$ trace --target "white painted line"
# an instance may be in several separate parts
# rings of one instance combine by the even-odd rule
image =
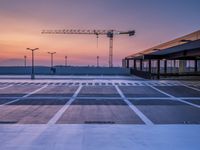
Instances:
[[[127,99],[134,100],[176,100],[176,98],[166,97],[127,97]],[[51,97],[39,96],[36,96],[32,97],[26,97],[26,99],[42,100],[49,99],[61,99],[59,100],[66,99],[71,99],[71,97],[57,97],[59,96]],[[120,97],[75,97],[78,99],[90,99],[101,100],[103,99],[110,100],[123,99]],[[200,97],[177,97],[181,99],[200,100]],[[3,97],[1,98],[0,99],[4,98],[2,99],[18,99],[16,98],[25,99],[21,97]]]
[[[146,86],[150,85],[167,86],[174,86],[175,84],[179,85],[180,84],[181,86],[181,83],[165,81],[137,81],[121,80],[109,80],[105,79],[99,80],[92,80],[94,81],[84,79],[84,80],[49,80],[37,80],[36,82],[32,82],[28,80],[22,80],[7,81],[8,83],[12,83],[18,85],[22,85],[26,86],[32,84],[32,85],[36,85],[49,84],[49,86],[76,86],[74,85],[78,86],[78,84],[81,84],[85,83],[87,84],[83,86],[95,86],[95,83],[99,83],[100,84],[96,86],[114,86],[115,84],[123,86]],[[91,83],[92,83],[92,85],[88,84]],[[112,85],[109,84],[111,83]],[[16,83],[13,83],[14,82]],[[70,83],[72,84],[69,84]]]
[[[151,99],[155,100],[153,99],[161,100],[176,99],[176,97],[125,97],[128,99],[140,99],[153,100]],[[77,99],[121,99],[121,97],[77,97]],[[200,99],[200,97],[179,97],[177,98],[184,99]],[[65,98],[70,98],[68,97],[67,97]],[[56,98],[55,96],[54,98]]]
[[[50,125],[52,125],[56,123],[63,114],[69,107],[71,104],[76,98],[82,87],[82,85],[79,86],[79,87],[71,98],[58,112],[51,118],[47,124]]]
[[[1,87],[0,90],[8,88],[14,85],[9,85],[5,87]]]
[[[121,97],[127,104],[140,118],[146,125],[153,125],[153,122],[146,117],[141,111],[128,100],[123,93],[116,84],[115,86],[116,90],[117,90]]]
[[[38,100],[36,99],[40,100],[53,99],[69,99],[72,97],[50,97],[40,96],[36,97],[38,96],[30,97],[26,97],[24,98],[19,96],[17,97],[1,97],[0,99],[17,99],[18,98],[23,99],[27,98],[25,99],[31,99]]]
[[[193,87],[187,86],[189,85],[181,84],[186,87],[194,90],[200,92],[200,89]]]
[[[140,100],[140,99],[143,100],[164,100],[173,99],[175,98],[167,97],[127,97],[127,99],[135,100],[133,99]]]
[[[177,98],[184,99],[195,99],[199,100],[200,98],[200,97],[179,97]]]
[[[49,85],[44,85],[44,86],[38,89],[23,96],[14,100],[0,105],[1,106],[10,104],[18,101],[22,99],[30,96],[34,94],[47,87]]]
[[[200,108],[200,106],[199,105],[188,102],[180,98],[176,97],[161,90],[155,87],[149,85],[149,87],[150,87],[156,90],[161,93],[166,95],[175,100],[179,101],[183,103],[185,103],[194,107],[199,108]]]
[[[148,85],[148,86],[161,93],[171,98],[177,98],[173,96],[155,87],[150,85]]]
[[[77,97],[77,99],[101,99],[99,100],[106,99],[106,100],[109,99],[107,100],[112,99],[121,99],[121,97]]]

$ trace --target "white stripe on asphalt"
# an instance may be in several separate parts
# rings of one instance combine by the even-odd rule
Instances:
[[[153,125],[153,122],[146,117],[141,111],[128,100],[123,93],[116,84],[115,86],[116,90],[117,90],[121,97],[127,104],[140,118],[146,125]]]
[[[79,86],[79,87],[71,98],[58,112],[51,118],[47,124],[50,125],[52,125],[56,123],[67,109],[68,109],[71,104],[76,98],[82,87],[82,85]]]
[[[40,91],[48,86],[49,85],[44,85],[44,86],[38,89],[23,96],[14,100],[0,105],[1,106],[10,104],[18,101],[22,99],[30,96]]]
[[[197,91],[200,92],[200,89],[193,87],[187,86],[189,85],[181,84],[186,87]]]
[[[128,97],[128,99],[135,100],[166,100],[173,99],[171,100],[175,99],[174,100],[177,98],[166,97]],[[36,96],[32,97],[26,97],[26,99],[37,99],[35,100],[39,99],[37,100],[48,99],[69,99],[72,97],[57,97],[59,96],[51,97],[39,96]],[[93,99],[97,100],[95,99],[100,100],[105,99],[110,100],[123,99],[120,97],[77,97],[77,99]],[[183,99],[187,99],[200,100],[200,97],[178,97],[178,98]],[[3,97],[1,98],[8,99],[15,99],[19,98],[24,99],[20,97]]]
[[[0,90],[8,88],[14,85],[9,85],[5,87],[1,87]]]
[[[200,108],[200,106],[186,101],[180,98],[176,97],[161,90],[153,86],[149,86],[151,85],[148,86],[163,94],[169,96],[169,97],[174,99],[175,100],[179,101],[183,103],[185,103],[194,107],[199,108]]]

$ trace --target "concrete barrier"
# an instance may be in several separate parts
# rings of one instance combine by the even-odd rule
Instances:
[[[130,75],[130,69],[118,67],[109,68],[107,67],[71,67],[57,66],[56,65],[54,74],[57,75]],[[10,66],[12,67],[0,67],[0,75],[26,75],[31,74],[31,67],[16,67]],[[38,66],[36,67],[35,68],[35,74],[40,75],[50,75],[54,72],[52,72],[50,67]]]

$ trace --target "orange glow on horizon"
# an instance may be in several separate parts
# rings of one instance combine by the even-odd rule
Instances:
[[[24,24],[25,28],[18,28],[17,32],[15,29],[12,31],[11,25],[6,25],[0,27],[4,29],[4,32],[0,36],[0,48],[2,52],[0,56],[1,61],[9,60],[16,59],[23,60],[24,55],[30,56],[30,53],[25,49],[28,47],[33,48],[38,46],[40,50],[36,52],[37,64],[48,65],[49,55],[48,57],[47,51],[56,51],[55,59],[55,63],[59,65],[60,64],[62,65],[64,60],[64,56],[67,55],[71,61],[72,65],[96,65],[96,55],[100,56],[100,63],[105,66],[109,65],[108,64],[108,57],[109,39],[105,36],[99,36],[99,43],[97,49],[96,42],[96,36],[94,35],[45,35],[41,34],[41,27],[37,25],[27,23],[28,25]],[[114,60],[119,62],[117,66],[121,64],[121,59],[125,56],[131,52],[122,49],[127,49],[132,45],[128,39],[129,38],[119,37],[114,39]],[[19,22],[15,22],[16,26],[20,26],[21,24]],[[16,65],[11,62],[7,65]],[[121,38],[124,39],[120,42]],[[128,41],[129,43],[125,42]],[[134,39],[131,40],[134,41]]]
[[[1,30],[0,39],[0,65],[21,65],[24,55],[27,55],[30,59],[30,53],[25,49],[28,47],[33,48],[37,47],[41,49],[36,52],[37,65],[49,65],[48,56],[47,51],[56,51],[55,60],[55,64],[59,65],[64,63],[64,56],[67,55],[69,59],[69,64],[74,65],[96,65],[96,55],[100,56],[100,65],[108,66],[109,40],[106,36],[99,36],[99,48],[96,47],[96,35],[42,35],[41,32],[44,29],[103,29],[108,30],[113,29],[122,31],[135,30],[137,35],[130,37],[126,35],[118,35],[114,37],[114,50],[113,57],[115,66],[121,65],[121,61],[124,57],[139,51],[141,51],[167,41],[191,32],[199,30],[199,6],[197,1],[185,1],[180,4],[180,3],[172,1],[157,1],[149,3],[145,3],[142,1],[100,1],[94,0],[89,2],[60,0],[59,2],[52,0],[33,0],[35,1],[20,0],[14,1],[2,0],[0,3],[0,32]]]

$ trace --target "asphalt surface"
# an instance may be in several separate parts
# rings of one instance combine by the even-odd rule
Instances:
[[[10,81],[6,82],[4,81],[0,82],[0,113],[0,124],[48,124],[50,120],[56,118],[55,124],[145,124],[146,120],[150,120],[153,124],[200,124],[200,96],[199,85],[194,85],[190,82],[182,82],[142,81],[118,80],[112,81],[108,80],[94,81],[77,81],[67,81],[63,81],[39,82],[29,82],[31,81],[24,82],[20,81],[14,82]],[[118,87],[121,92],[116,89]]]
[[[154,81],[123,78],[109,77],[100,79],[81,77],[78,79],[39,79],[34,80],[20,79],[11,79],[13,80],[0,79],[0,150],[21,150],[68,149],[76,150],[113,149],[117,150],[128,149],[141,149],[166,150],[170,149],[177,150],[185,150],[189,149],[194,150],[198,150],[200,146],[199,140],[200,136],[200,81]]]

